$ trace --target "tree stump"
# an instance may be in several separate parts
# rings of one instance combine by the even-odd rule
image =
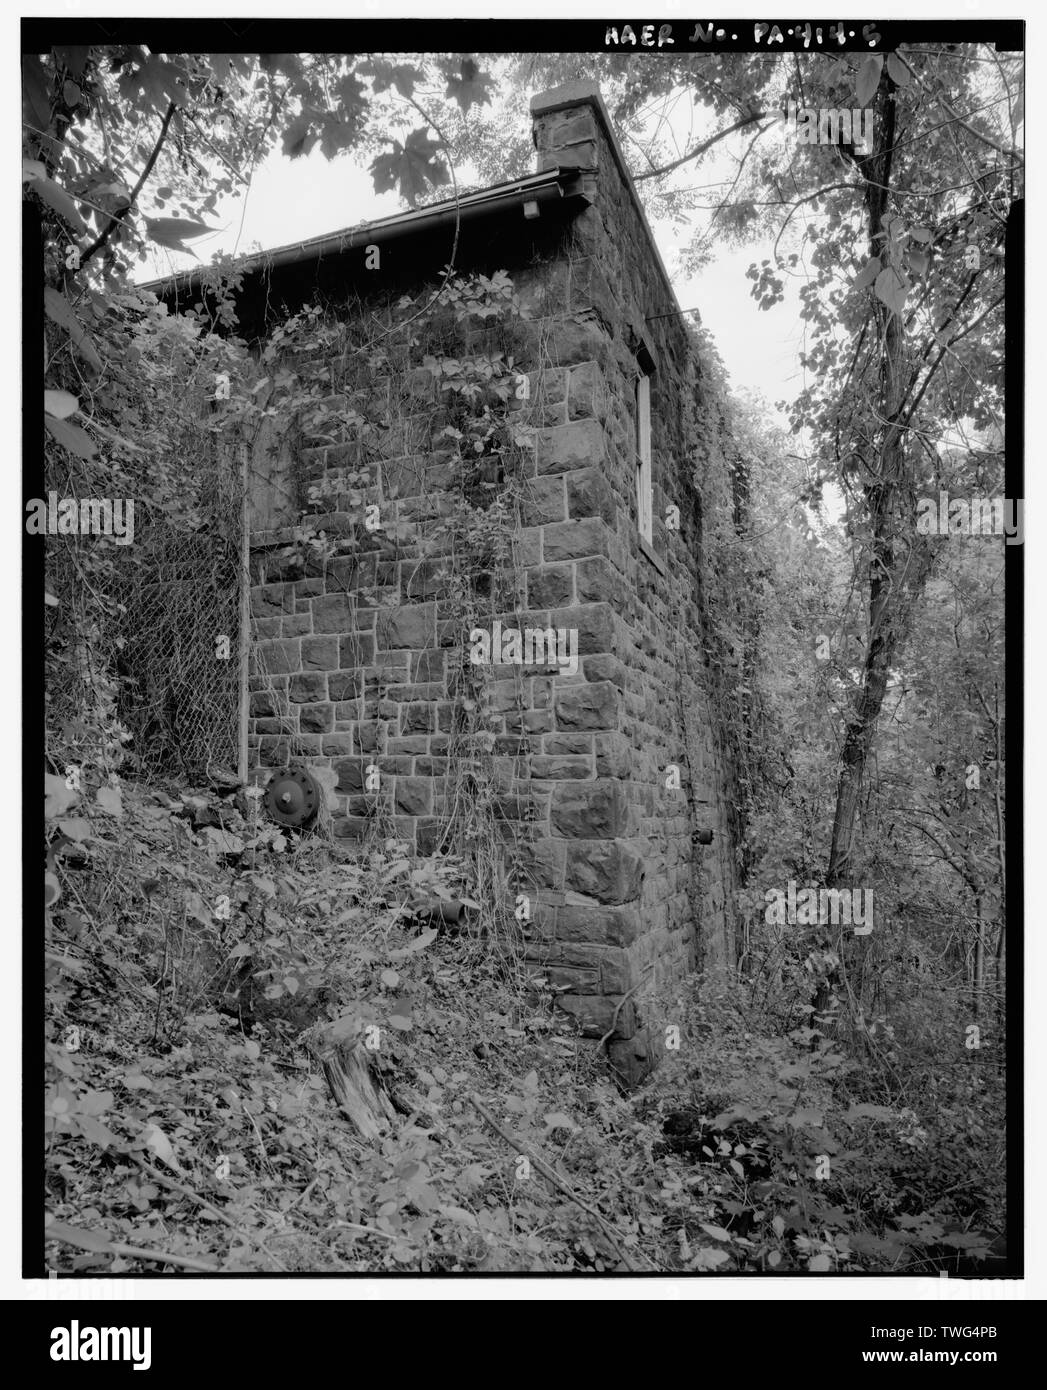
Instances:
[[[370,1051],[358,1040],[338,1044],[329,1052],[319,1057],[332,1096],[347,1119],[365,1140],[375,1140],[387,1131],[395,1116],[395,1110],[385,1090]]]

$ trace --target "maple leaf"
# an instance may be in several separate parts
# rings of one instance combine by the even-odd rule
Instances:
[[[393,153],[378,156],[370,166],[376,192],[383,192],[398,187],[402,197],[413,207],[430,186],[436,187],[451,182],[446,165],[436,157],[437,144],[429,138],[428,132],[422,127],[408,135],[405,145],[393,140]]]
[[[408,98],[412,96],[416,84],[421,78],[422,74],[416,67],[403,64],[394,64],[379,59],[375,59],[359,66],[358,71],[372,78],[376,91],[383,91],[394,85],[401,96]]]
[[[352,122],[332,116],[327,116],[323,119],[320,145],[324,158],[331,159],[354,144],[358,132],[356,127]]]
[[[368,109],[366,90],[355,73],[350,73],[336,84],[333,89],[336,109],[323,115],[320,121],[322,154],[329,160],[344,150],[352,148],[362,134]]]
[[[489,74],[480,70],[475,60],[469,57],[462,57],[459,62],[458,71],[449,63],[441,64],[442,70],[447,78],[446,97],[454,99],[466,115],[471,105],[484,105],[489,99],[489,89],[493,88],[493,83]]]
[[[138,69],[125,71],[119,79],[119,88],[127,100],[137,103],[139,91],[143,94],[146,104],[161,112],[169,103],[179,107],[186,105],[189,99],[189,93],[185,84],[185,73],[177,65],[150,54]]]
[[[295,120],[291,122],[283,133],[283,152],[287,157],[294,159],[307,154],[318,138],[312,127],[316,113],[308,110],[302,112]]]
[[[190,218],[145,218],[147,236],[159,245],[178,251],[186,252],[185,241],[195,239],[216,229],[205,223]]]
[[[367,110],[367,94],[365,86],[354,71],[342,78],[334,85],[333,90],[337,103],[341,120],[351,125],[355,128],[359,127]]]

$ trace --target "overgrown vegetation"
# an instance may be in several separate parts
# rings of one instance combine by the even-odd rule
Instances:
[[[335,856],[312,837],[292,842],[241,813],[242,795],[126,788],[120,803],[87,808],[73,793],[51,785],[64,898],[49,927],[46,1140],[52,1230],[47,1261],[56,1270],[119,1273],[168,1267],[211,1270],[648,1271],[920,1270],[956,1254],[990,1254],[979,1217],[1000,1195],[991,1139],[971,1133],[970,1108],[984,1106],[987,1068],[973,1055],[963,1076],[935,1086],[936,1112],[918,1115],[915,1074],[904,1067],[906,1089],[878,1086],[866,1063],[826,1044],[811,1053],[803,1025],[768,1030],[769,1008],[753,984],[690,980],[680,1022],[683,1044],[641,1094],[623,1098],[591,1051],[579,1051],[547,979],[509,978],[461,937],[418,926],[413,903],[462,894],[469,868],[455,857],[410,863],[390,841],[358,859]],[[331,1102],[319,1060],[334,1043],[368,1036],[396,1116],[379,1142],[362,1142]],[[488,1125],[474,1096],[511,1138]]]
[[[142,693],[152,663],[138,651],[155,550],[48,537],[46,795],[46,1140],[50,1267],[69,1271],[258,1270],[836,1272],[994,1269],[1003,1226],[1005,905],[1002,555],[992,540],[928,544],[910,593],[904,525],[918,490],[998,491],[1001,480],[999,241],[1021,160],[997,129],[962,122],[937,147],[969,175],[970,201],[924,189],[918,159],[899,163],[908,216],[873,227],[874,166],[855,166],[846,213],[833,201],[825,235],[810,235],[812,362],[822,373],[795,416],[816,433],[802,459],[762,421],[760,403],[729,402],[712,353],[702,352],[721,411],[703,413],[696,468],[709,582],[706,645],[737,783],[743,941],[737,978],[689,980],[677,1010],[681,1044],[639,1096],[620,1096],[597,1050],[580,1051],[547,977],[525,971],[505,889],[501,801],[519,792],[511,753],[486,730],[482,669],[459,665],[437,854],[407,857],[376,797],[368,842],[350,855],[326,831],[281,833],[216,756],[179,768],[179,715]],[[134,496],[144,533],[198,536],[238,510],[235,488],[215,498],[186,484],[276,420],[298,448],[355,438],[365,448],[412,416],[406,402],[370,401],[369,385],[391,375],[436,392],[426,449],[447,459],[455,505],[408,522],[402,536],[448,585],[462,631],[513,603],[514,455],[525,420],[516,401],[512,284],[448,273],[443,292],[390,304],[380,333],[359,342],[319,303],[280,325],[256,370],[230,330],[235,268],[216,266],[207,308],[170,319],[128,282],[145,239],[181,250],[221,193],[249,174],[269,143],[367,153],[377,179],[413,200],[446,183],[447,113],[394,141],[384,117],[436,74],[462,113],[485,101],[490,82],[469,57],[397,65],[318,55],[153,55],[136,49],[60,49],[25,66],[26,194],[40,210],[47,282],[46,488],[65,496]],[[362,507],[371,475],[359,457],[301,486],[308,515],[276,560],[292,575],[324,574],[367,548],[366,528],[336,531],[325,518]],[[875,892],[877,930],[861,938],[767,920],[768,889],[838,883],[844,859],[850,881]],[[360,1140],[332,1100],[325,1068],[346,1044],[362,1049],[391,1108],[375,1141]],[[935,55],[915,53],[907,72],[877,68],[868,99],[916,123],[954,95]],[[725,57],[713,108],[720,118],[772,69]],[[618,94],[622,121],[693,74],[677,65]],[[814,89],[835,105],[871,74],[841,58]],[[910,291],[934,354],[899,341],[897,322]],[[985,268],[964,273],[944,255],[960,236],[981,238]],[[465,931],[437,930],[427,913],[434,899],[467,907]],[[757,295],[773,305],[793,259],[753,273]],[[738,234],[756,225],[756,204],[741,196],[723,219]],[[883,608],[907,592],[888,650],[879,639]],[[482,155],[487,117],[456,138]],[[890,411],[879,398],[881,361],[894,364]],[[904,413],[910,444],[877,432]],[[201,159],[225,171],[201,194]],[[235,614],[213,618],[236,648]]]

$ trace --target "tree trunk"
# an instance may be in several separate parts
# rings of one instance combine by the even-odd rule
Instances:
[[[842,748],[831,842],[825,882],[827,887],[849,886],[854,830],[863,778],[888,685],[891,666],[909,636],[914,606],[926,585],[934,560],[927,539],[916,535],[915,500],[906,449],[907,433],[900,420],[905,398],[907,366],[902,318],[884,303],[874,300],[881,356],[879,388],[873,405],[876,417],[885,423],[875,456],[864,458],[864,489],[871,526],[871,545],[868,563],[868,636],[860,689],[856,692]],[[885,236],[884,215],[889,201],[894,125],[894,103],[884,74],[878,96],[883,134],[881,148],[857,163],[866,181],[865,199],[869,256],[878,256],[886,269],[891,241]],[[830,971],[819,984],[814,1001],[816,1013],[824,1012],[841,977],[840,969]],[[842,960],[843,932],[838,932],[832,945]]]
[[[979,895],[976,900],[976,916],[977,920],[972,983],[972,1016],[976,1022],[980,1020],[982,998],[984,987],[985,935],[985,925],[983,917],[983,899]]]

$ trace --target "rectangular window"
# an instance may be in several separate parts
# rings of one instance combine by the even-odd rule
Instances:
[[[641,537],[649,543],[653,541],[653,504],[651,458],[650,385],[650,375],[643,374],[637,377],[636,388],[636,487],[638,526]]]

